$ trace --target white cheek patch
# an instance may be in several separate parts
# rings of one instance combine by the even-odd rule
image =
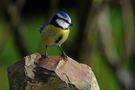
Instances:
[[[59,24],[58,25],[65,29],[69,27],[69,23],[65,22],[64,20],[58,19],[55,21]]]

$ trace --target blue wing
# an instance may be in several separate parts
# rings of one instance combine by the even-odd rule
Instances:
[[[47,24],[43,24],[40,28],[39,30],[41,34],[43,32],[46,25]]]

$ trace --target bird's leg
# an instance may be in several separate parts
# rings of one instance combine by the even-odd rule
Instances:
[[[68,56],[67,55],[64,51],[60,45],[59,46],[59,47],[61,51],[62,54],[61,55],[62,58],[67,59]]]
[[[46,47],[44,58],[48,58],[47,48],[48,48],[46,45],[45,49]]]

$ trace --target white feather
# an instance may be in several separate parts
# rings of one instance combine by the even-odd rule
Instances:
[[[56,19],[56,21],[58,24],[60,26],[65,29],[69,27],[70,24],[61,19]]]

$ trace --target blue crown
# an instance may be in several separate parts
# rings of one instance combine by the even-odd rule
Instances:
[[[70,16],[65,12],[61,11],[57,13],[49,20],[49,24],[51,24],[57,27],[64,28],[65,30],[64,26],[62,26],[59,24],[58,24],[57,20],[62,20],[67,23],[68,23],[70,27],[72,25]],[[68,28],[67,26],[66,28]]]
[[[65,12],[63,11],[61,11],[55,14],[60,18],[64,19],[65,20],[69,23],[71,23],[71,19],[69,15]]]

